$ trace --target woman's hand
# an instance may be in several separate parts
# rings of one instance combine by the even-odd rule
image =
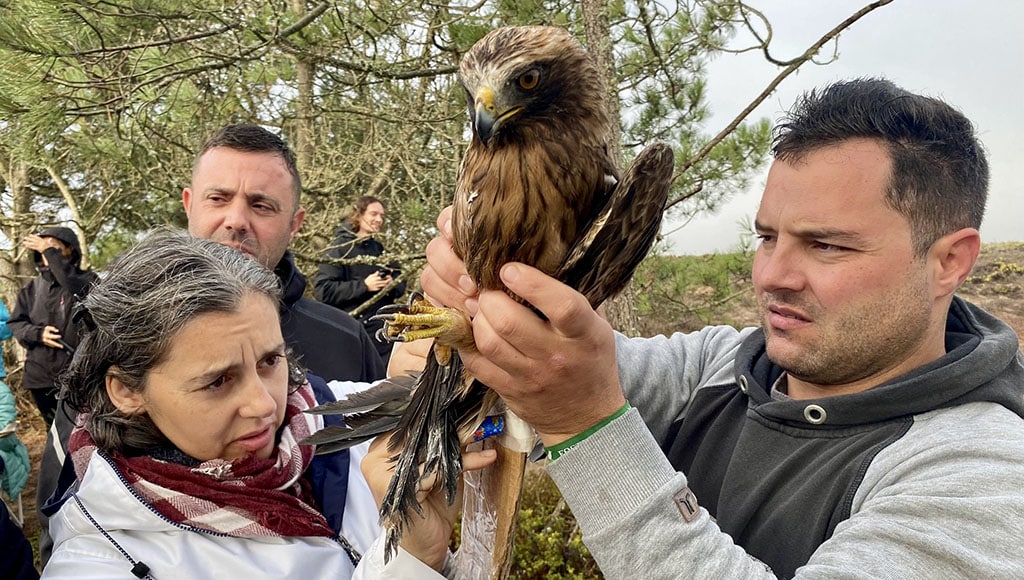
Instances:
[[[23,246],[27,249],[37,251],[41,253],[50,248],[62,249],[62,246],[59,241],[51,237],[44,237],[34,234],[30,234],[23,239]]]
[[[409,514],[410,520],[399,543],[402,549],[439,572],[448,553],[448,544],[461,507],[461,487],[455,502],[449,507],[444,497],[443,489],[430,491],[432,481],[423,481],[417,496],[423,510],[422,517],[413,510]],[[376,438],[370,446],[368,454],[362,461],[361,468],[379,509],[393,473],[393,464],[388,460],[395,453],[388,451],[387,442],[391,435],[386,434]],[[463,465],[465,472],[481,469],[493,463],[497,452],[491,449],[477,452],[467,452],[463,454]]]
[[[364,281],[364,283],[370,292],[377,292],[386,286],[391,280],[390,276],[383,276],[378,270],[369,275]]]
[[[65,347],[60,343],[61,335],[60,330],[56,327],[46,324],[41,335],[41,342],[47,346],[56,349],[61,349]]]
[[[33,250],[39,252],[42,257],[43,264],[48,266],[48,261],[44,252],[50,248],[54,248],[63,251],[63,245],[57,239],[50,237],[44,237],[34,234],[30,234],[24,238],[22,243],[23,247],[29,250]]]
[[[427,338],[406,342],[396,342],[387,367],[387,377],[393,377],[423,371],[429,352],[433,345],[433,338]]]

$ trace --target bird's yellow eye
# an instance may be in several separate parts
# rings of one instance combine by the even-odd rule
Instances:
[[[526,90],[531,90],[538,85],[540,78],[540,71],[536,69],[531,69],[519,76],[518,80],[520,87]]]

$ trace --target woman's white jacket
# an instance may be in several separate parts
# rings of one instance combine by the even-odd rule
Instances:
[[[178,525],[164,518],[135,496],[108,461],[98,454],[94,454],[77,493],[66,501],[50,521],[50,532],[54,540],[54,552],[43,573],[44,578],[103,579],[136,578],[130,573],[136,561],[149,565],[151,577],[161,580],[173,578],[237,578],[246,580],[291,578],[316,579],[349,579],[355,568],[342,546],[334,539],[319,537],[276,538],[238,538],[218,535]],[[368,443],[351,449],[349,479],[342,535],[361,553],[366,553],[380,532],[376,506],[360,470],[360,463],[368,448]],[[330,383],[337,396],[343,391],[339,384]]]

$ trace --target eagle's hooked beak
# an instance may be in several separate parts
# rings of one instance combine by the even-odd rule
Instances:
[[[494,102],[495,98],[494,92],[488,87],[484,86],[477,92],[474,102],[475,116],[473,121],[476,132],[482,142],[486,144],[497,129],[499,124],[499,119]]]
[[[513,107],[506,110],[500,110],[495,93],[490,87],[484,86],[479,89],[474,98],[474,112],[473,125],[478,136],[485,145],[507,120],[521,111],[523,107]]]

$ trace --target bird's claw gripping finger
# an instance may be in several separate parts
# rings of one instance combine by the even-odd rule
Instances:
[[[434,306],[419,293],[413,293],[408,304],[400,305],[390,305],[382,308],[370,320],[380,320],[384,321],[384,327],[378,331],[376,336],[380,340],[390,342],[408,342],[424,338],[435,338],[452,329],[453,325],[452,314],[446,309]]]

